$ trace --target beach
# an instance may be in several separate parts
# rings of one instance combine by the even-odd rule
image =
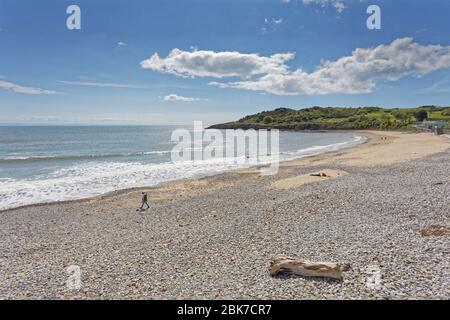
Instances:
[[[357,133],[371,138],[368,142],[355,147],[282,163],[278,175],[262,176],[257,168],[237,170],[208,177],[174,182],[154,187],[113,192],[98,197],[74,201],[29,206],[0,212],[0,299],[371,299],[450,299],[449,233],[450,195],[450,139],[426,133],[363,131]],[[284,275],[273,278],[267,273],[271,258],[281,254],[316,261],[347,262],[350,266],[342,281]],[[75,291],[67,287],[68,266],[78,266],[81,273],[81,288]],[[150,209],[144,212],[136,212],[142,191],[148,192]],[[326,172],[329,177],[311,177],[312,173]]]

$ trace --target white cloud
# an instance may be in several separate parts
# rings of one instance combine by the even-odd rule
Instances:
[[[127,47],[128,45],[127,43],[120,41],[119,41],[116,46],[116,49],[119,48],[123,47]]]
[[[268,34],[269,32],[276,31],[278,28],[283,22],[284,21],[282,17],[278,18],[273,17],[271,18],[264,18],[264,24],[262,28],[261,26],[261,34],[264,35]]]
[[[291,53],[276,54],[268,57],[264,57],[257,54],[247,54],[236,52],[218,52],[201,50],[190,52],[177,49],[173,49],[166,58],[162,58],[156,53],[149,58],[141,62],[142,68],[162,73],[166,73],[184,77],[213,77],[217,78],[232,77],[250,78],[252,76],[271,73],[270,74],[286,73],[287,69],[285,62],[293,59],[295,55]]]
[[[59,93],[54,91],[38,88],[21,86],[10,82],[4,81],[0,81],[0,89],[3,89],[12,91],[17,93],[35,95],[50,95],[57,94]]]
[[[116,88],[135,89],[146,89],[146,87],[129,84],[111,83],[94,82],[76,81],[68,81],[60,80],[57,82],[68,85],[85,86],[101,87],[112,88]]]
[[[301,69],[290,70],[286,62],[294,58],[295,53],[281,53],[266,57],[255,54],[244,54],[237,52],[218,52],[208,51],[186,52],[174,49],[168,57],[163,60],[156,55],[142,63],[145,67],[155,71],[174,74],[180,76],[225,78],[230,77],[241,77],[242,81],[228,82],[210,82],[210,85],[222,88],[232,88],[270,93],[277,95],[305,95],[342,93],[351,94],[357,94],[373,92],[378,81],[396,81],[407,76],[422,76],[441,69],[450,68],[450,47],[438,45],[421,45],[414,42],[412,38],[400,38],[389,44],[370,48],[359,48],[353,51],[351,55],[342,57],[334,61],[322,61],[313,72],[308,72]]]
[[[336,11],[340,13],[344,11],[346,7],[345,2],[344,0],[302,0],[303,4],[308,5],[310,4],[314,4],[319,5],[324,8],[325,7],[331,5],[336,9]]]
[[[273,18],[272,19],[272,23],[274,23],[276,25],[281,24],[283,22],[283,18],[277,18],[279,19]]]
[[[166,95],[163,99],[165,101],[172,101],[185,102],[202,101],[205,99],[198,98],[186,97],[175,94],[168,94],[170,95]]]
[[[268,73],[254,80],[225,83],[210,82],[210,85],[222,88],[233,88],[265,92],[278,95],[321,94],[344,93],[350,94],[369,93],[375,89],[377,81],[383,80],[394,81],[406,76],[422,76],[441,69],[450,68],[450,48],[439,45],[429,45],[425,46],[415,43],[412,38],[404,38],[396,40],[389,44],[366,49],[357,49],[349,56],[345,56],[335,61],[324,61],[311,74],[300,69],[283,73]]]

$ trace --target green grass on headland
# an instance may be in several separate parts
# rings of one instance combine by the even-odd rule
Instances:
[[[238,129],[236,128],[248,129],[252,128],[259,129],[269,128],[287,130],[345,130],[378,129],[384,130],[407,129],[413,129],[415,123],[425,120],[434,121],[443,121],[447,122],[446,129],[450,129],[450,107],[425,106],[417,108],[405,108],[385,109],[377,107],[347,108],[338,108],[330,107],[326,108],[318,107],[297,110],[286,108],[279,108],[272,111],[266,111],[256,114],[248,116],[238,121],[215,125],[210,128],[228,129]]]

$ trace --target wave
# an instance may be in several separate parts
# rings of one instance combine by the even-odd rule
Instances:
[[[353,140],[321,146],[315,146],[298,150],[296,151],[286,152],[282,153],[283,160],[291,160],[320,154],[326,152],[336,151],[341,149],[350,147],[367,141],[367,138],[362,136],[353,136]]]
[[[38,161],[61,160],[89,160],[107,158],[124,157],[143,156],[148,155],[169,154],[172,152],[168,150],[162,151],[156,151],[140,152],[118,153],[93,154],[83,155],[48,155],[18,156],[8,156],[0,158],[0,162],[13,162]]]
[[[91,160],[107,158],[133,157],[151,155],[157,155],[170,154],[173,152],[170,150],[164,150],[162,151],[145,151],[139,152],[117,153],[92,154],[80,155],[43,155],[21,156],[7,156],[0,159],[0,163],[4,162],[24,162],[41,161],[64,160]],[[202,150],[202,148],[184,148],[184,150],[189,151]]]
[[[244,156],[239,158],[213,158],[200,161],[187,161],[155,163],[143,163],[136,161],[123,162],[113,161],[91,161],[72,165],[62,169],[58,169],[49,174],[19,179],[5,178],[0,180],[0,210],[33,204],[59,201],[74,200],[100,195],[108,192],[138,187],[149,187],[172,181],[203,176],[207,176],[240,168],[250,167]],[[354,136],[351,140],[333,144],[310,147],[291,152],[285,152],[280,154],[281,161],[305,157],[349,147],[363,142],[365,138]],[[170,153],[170,151],[151,151],[148,153]],[[270,163],[273,158],[269,157],[266,163]],[[262,165],[261,161],[252,165]]]

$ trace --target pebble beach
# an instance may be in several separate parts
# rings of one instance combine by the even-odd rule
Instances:
[[[366,132],[370,142],[354,148],[284,163],[276,176],[261,176],[257,168],[229,172],[214,176],[176,182],[158,187],[121,191],[90,199],[69,202],[30,206],[0,212],[0,299],[450,299],[450,139],[426,133],[410,133]],[[268,270],[271,259],[280,254],[315,261],[345,262],[350,265],[342,281],[291,275],[270,276]],[[81,287],[76,290],[67,287],[69,265],[80,267]],[[142,190],[149,193],[150,209],[143,212],[136,212]],[[310,173],[331,172],[330,178],[311,178]]]

